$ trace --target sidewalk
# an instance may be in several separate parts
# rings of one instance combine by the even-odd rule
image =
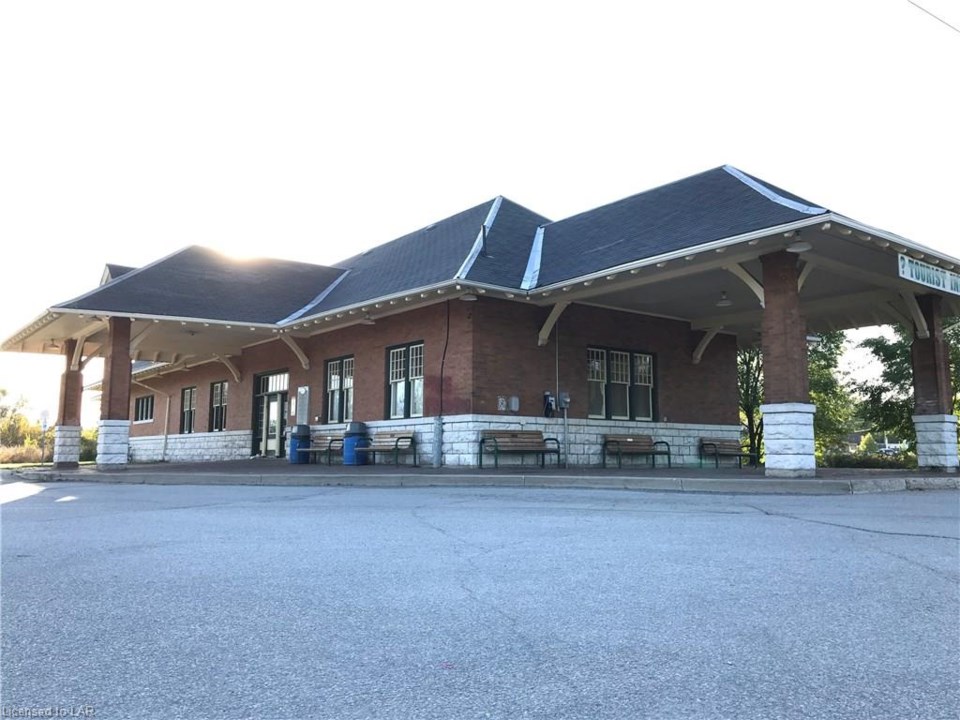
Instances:
[[[120,471],[101,471],[91,468],[63,471],[50,468],[34,468],[3,472],[3,482],[90,482],[136,484],[205,484],[228,485],[419,487],[430,486],[479,486],[569,488],[595,488],[682,492],[786,494],[838,494],[955,489],[960,488],[960,476],[916,471],[891,471],[820,469],[815,478],[787,479],[765,477],[762,469],[680,467],[671,469],[640,466],[621,469],[539,467],[535,465],[494,469],[412,467],[408,465],[368,465],[360,466],[292,465],[282,459],[257,459],[225,462],[133,464]]]

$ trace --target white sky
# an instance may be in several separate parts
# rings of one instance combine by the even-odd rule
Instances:
[[[960,34],[905,0],[704,1],[456,2],[128,2],[8,2],[0,5],[0,241],[4,298],[0,337],[6,338],[50,306],[94,288],[106,262],[139,266],[194,243],[240,255],[283,257],[329,264],[501,194],[555,220],[727,162],[828,208],[960,256],[960,230],[955,219],[960,161]],[[0,357],[0,386],[55,415],[61,359],[3,353]],[[960,4],[955,0],[917,0],[927,9],[960,28]]]

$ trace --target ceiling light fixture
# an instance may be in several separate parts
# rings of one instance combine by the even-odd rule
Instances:
[[[789,252],[798,254],[801,253],[806,252],[812,249],[811,243],[805,240],[801,239],[800,231],[795,232],[795,240],[785,249]]]
[[[726,291],[721,291],[720,298],[715,304],[717,308],[724,308],[732,306],[733,302],[728,298]]]
[[[465,293],[458,298],[462,301],[469,302],[476,302],[478,299],[477,295],[472,293]]]

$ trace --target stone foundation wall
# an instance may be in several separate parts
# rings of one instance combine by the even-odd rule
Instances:
[[[483,415],[451,417],[444,420],[443,452],[444,464],[454,466],[476,466],[480,430],[541,430],[545,437],[554,437],[560,442],[562,459],[564,451],[569,466],[599,466],[602,462],[603,435],[608,434],[642,434],[670,443],[673,465],[699,465],[699,437],[739,439],[739,427],[735,425],[672,423],[657,422],[649,423],[576,419],[567,420],[567,437],[564,436],[564,418],[483,416]],[[507,455],[500,458],[501,466],[532,464],[539,462],[533,455]],[[646,463],[648,458],[628,458],[623,463],[639,464]]]
[[[604,434],[643,434],[670,443],[673,465],[699,465],[698,443],[701,436],[738,440],[740,428],[734,425],[663,423],[645,423],[575,419],[568,420],[569,444],[565,443],[563,418],[519,417],[506,417],[499,415],[460,415],[443,418],[442,460],[443,466],[476,467],[480,430],[498,429],[539,430],[547,437],[556,437],[560,443],[562,452],[568,448],[567,462],[571,466],[599,466],[602,462],[601,453]],[[421,465],[428,466],[433,463],[435,444],[435,418],[412,420],[380,421],[366,423],[368,431],[410,429],[417,435]],[[505,455],[500,458],[501,466],[516,466],[538,464],[534,455]],[[344,425],[317,425],[310,428],[315,435],[342,431]],[[626,458],[623,463],[645,464],[647,458]]]
[[[569,437],[565,439],[563,418],[507,417],[496,415],[461,415],[443,418],[442,465],[457,467],[476,467],[480,430],[494,429],[541,430],[546,437],[557,437],[563,451],[569,450],[567,461],[570,466],[600,466],[604,434],[643,434],[670,443],[673,465],[699,465],[698,441],[702,436],[738,440],[740,428],[735,425],[656,423],[570,419],[567,424]],[[165,454],[162,436],[130,438],[131,457],[134,462],[193,462],[244,459],[250,457],[252,437],[250,430],[168,436]],[[416,435],[421,467],[433,465],[436,439],[436,418],[366,422],[367,432],[409,430]],[[533,455],[504,455],[500,461],[502,466],[536,465],[538,461]],[[311,433],[315,436],[343,431],[345,425],[311,425]],[[647,458],[626,458],[624,464],[644,464]]]
[[[957,415],[917,415],[913,416],[917,439],[917,452],[918,468],[929,468],[955,472],[958,467],[957,432]]]
[[[113,420],[108,419],[100,421],[99,425],[97,449],[97,468],[103,470],[109,470],[114,469],[121,470],[126,468],[128,461],[128,446],[130,427],[130,420]]]
[[[165,451],[163,435],[130,438],[130,453],[133,462],[201,462],[246,459],[250,457],[252,442],[252,431],[240,431],[211,432],[167,436]]]
[[[81,446],[81,426],[58,425],[55,429],[54,451],[53,460],[58,467],[76,467],[79,462]]]
[[[766,476],[775,477],[811,477],[815,475],[816,467],[814,435],[814,423],[815,405],[808,403],[777,403],[761,405],[761,410],[763,414]]]

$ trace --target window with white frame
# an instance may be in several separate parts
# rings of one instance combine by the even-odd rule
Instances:
[[[588,416],[595,418],[606,418],[606,350],[589,348],[588,353],[588,367],[587,371],[588,387]]]
[[[181,416],[180,433],[187,434],[193,433],[195,428],[196,407],[197,387],[182,388],[181,397]]]
[[[629,398],[630,381],[631,377],[630,368],[630,354],[622,351],[609,351],[609,379],[608,383],[609,413],[611,419],[625,420],[630,419]]]
[[[424,409],[424,343],[416,343],[400,347],[388,349],[387,364],[388,396],[389,400],[388,417],[392,419],[414,417],[422,417]]]
[[[148,422],[153,421],[154,415],[154,395],[136,397],[134,405],[134,422]]]
[[[633,375],[631,389],[631,409],[633,418],[637,420],[653,420],[653,389],[654,385],[653,368],[653,356],[649,354],[633,353]]]
[[[420,344],[411,346],[409,351],[410,361],[409,365],[410,389],[410,417],[422,417],[424,406],[424,346]]]
[[[619,420],[652,420],[654,416],[654,380],[653,355],[626,351],[588,348],[587,382],[588,386],[588,417]]]
[[[328,361],[326,377],[327,387],[327,423],[350,422],[353,418],[354,361],[353,356]]]
[[[211,384],[211,402],[209,423],[211,432],[217,432],[224,431],[226,427],[227,393],[228,384],[227,381],[219,381]]]
[[[354,377],[354,357],[343,358],[342,365],[343,405],[343,410],[342,414],[343,422],[349,422],[353,420]]]

